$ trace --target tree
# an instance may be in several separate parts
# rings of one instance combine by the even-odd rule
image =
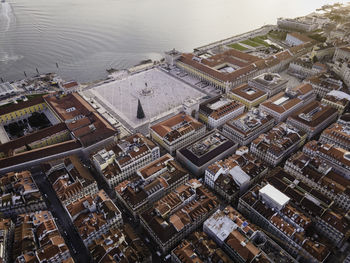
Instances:
[[[139,119],[143,119],[145,116],[140,100],[138,98],[138,102],[137,117]]]

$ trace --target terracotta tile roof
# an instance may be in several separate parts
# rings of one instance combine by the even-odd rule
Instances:
[[[165,138],[170,142],[179,138],[191,131],[194,131],[199,129],[205,125],[201,123],[195,119],[188,115],[184,113],[180,113],[170,118],[151,127],[149,128],[151,129],[155,132],[161,137]],[[182,126],[175,129],[172,127],[180,125],[182,122],[183,124]]]
[[[187,226],[198,220],[202,217],[208,215],[210,211],[211,211],[217,207],[218,203],[217,197],[211,192],[199,183],[197,179],[192,179],[187,183],[178,187],[175,191],[170,193],[162,198],[154,204],[153,209],[141,214],[142,220],[144,220],[157,237],[164,243],[168,241],[172,237],[180,232]],[[192,197],[197,197],[190,201],[188,199]],[[176,209],[180,207],[181,205],[182,209]]]
[[[245,237],[236,230],[235,230],[230,233],[230,234],[226,241],[227,245],[230,247],[240,255],[245,261],[245,262],[249,262],[260,253],[260,250],[251,243],[252,242],[245,243]]]
[[[86,147],[91,145],[97,142],[110,137],[117,133],[117,130],[99,114],[98,114],[94,108],[77,93],[72,93],[64,96],[60,96],[57,94],[49,94],[44,96],[45,101],[46,101],[61,119],[63,121],[69,123],[68,127],[76,138]]]
[[[181,263],[198,263],[205,262],[209,259],[212,262],[217,262],[228,263],[232,261],[217,245],[206,233],[202,232],[193,232],[187,239],[183,240],[181,244],[174,249],[173,252]]]
[[[305,135],[305,132],[299,130],[282,122],[277,125],[277,126],[273,128],[267,133],[262,134],[256,139],[252,141],[252,145],[253,145],[262,153],[270,153],[278,158],[284,154],[290,147],[297,145],[300,141],[301,137]]]
[[[118,229],[111,229],[105,234],[101,235],[101,237],[93,241],[91,245],[89,245],[89,249],[92,256],[95,261],[107,263],[108,262],[116,262],[115,259],[118,259],[118,262],[142,262],[150,260],[151,254],[147,247],[135,233],[130,225],[128,223],[122,227]]]
[[[64,89],[70,89],[79,85],[76,81],[69,81],[71,82],[67,82],[62,85]]]
[[[287,111],[292,108],[298,104],[302,104],[303,100],[301,96],[305,95],[308,93],[312,94],[312,86],[309,84],[303,84],[299,86],[298,86],[292,90],[291,91],[281,92],[277,94],[271,98],[261,104],[265,107],[270,109],[281,114]],[[283,97],[285,97],[287,100],[279,105],[275,103],[277,101]],[[295,95],[291,94],[295,93]]]
[[[311,129],[315,128],[325,121],[331,116],[337,114],[337,109],[334,108],[330,106],[325,106],[321,104],[321,103],[317,101],[313,101],[291,115],[288,119],[289,120],[293,120],[299,123],[303,124],[307,126]]]
[[[60,123],[53,126],[46,128],[14,140],[8,142],[0,145],[0,152],[2,152],[7,156],[12,156],[15,149],[25,146],[27,144],[41,140],[45,138],[64,131],[67,130],[65,123]]]
[[[248,101],[253,101],[266,95],[267,95],[267,93],[261,90],[251,86],[247,85],[249,84],[244,84],[242,85],[237,87],[230,90],[230,94],[231,93],[234,95],[236,95],[243,98]],[[251,94],[248,93],[251,92]]]

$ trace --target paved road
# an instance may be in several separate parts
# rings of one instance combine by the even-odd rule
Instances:
[[[86,263],[93,262],[89,253],[76,229],[71,221],[69,216],[56,195],[56,194],[51,185],[46,178],[46,177],[42,172],[40,167],[36,167],[31,169],[33,179],[34,179],[46,202],[48,208],[56,219],[56,222],[62,235],[64,238],[66,243],[70,250],[72,256],[76,262],[82,262]]]

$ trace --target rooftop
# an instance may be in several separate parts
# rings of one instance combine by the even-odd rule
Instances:
[[[286,59],[291,58],[293,53],[297,49],[301,49],[305,47],[302,45],[294,49],[292,47],[290,50],[290,54],[287,50],[288,55],[281,54],[285,51],[276,54],[265,59],[250,55],[246,53],[233,49],[228,50],[208,58],[203,58],[199,57],[194,54],[184,54],[180,57],[179,61],[207,74],[216,79],[222,82],[231,82],[236,80],[242,77],[262,69],[270,67],[277,64]],[[225,70],[219,71],[224,67],[230,67],[235,70]]]
[[[192,144],[179,150],[181,154],[182,154],[193,163],[198,167],[203,165],[214,158],[218,155],[232,147],[236,146],[236,144],[218,131],[214,131],[206,135]]]
[[[219,96],[209,99],[199,105],[199,111],[212,118],[216,120],[221,118],[233,111],[241,107],[244,107],[244,105],[235,101],[232,100],[226,97],[219,95]]]
[[[318,241],[312,241],[305,230],[311,225],[311,218],[299,209],[287,203],[282,210],[275,210],[266,202],[260,199],[259,193],[262,187],[257,185],[244,195],[242,199],[252,207],[262,216],[269,220],[273,226],[277,228],[289,238],[292,239],[301,246],[313,256],[322,262],[326,258],[327,258],[330,252],[328,246]],[[273,171],[273,176],[267,180],[268,182],[281,192],[283,192],[295,204],[296,193],[292,186],[292,184],[289,188],[281,173],[285,174],[281,168],[279,168]],[[310,202],[302,202],[302,206],[309,208]],[[307,241],[308,246],[304,245]],[[309,200],[306,197],[305,200]],[[317,247],[319,249],[313,249]],[[303,201],[301,200],[297,202]]]
[[[281,114],[291,109],[297,105],[303,103],[304,99],[305,99],[312,95],[313,91],[312,86],[309,84],[303,84],[301,85],[296,87],[290,90],[286,90],[285,92],[281,92],[277,94],[271,98],[261,104],[265,107],[270,109],[271,110]]]
[[[260,87],[268,90],[272,90],[277,87],[280,86],[287,84],[288,80],[287,79],[283,79],[279,74],[275,73],[264,73],[248,81],[248,84],[252,85],[259,88]]]
[[[124,199],[124,201],[130,205],[130,207],[136,208],[143,204],[147,203],[150,196],[159,191],[165,191],[167,190],[188,174],[188,172],[181,167],[174,159],[173,157],[168,154],[166,154],[150,164],[138,170],[137,173],[138,176],[133,177],[118,184],[115,188],[116,192]]]
[[[35,132],[25,136],[19,138],[0,145],[0,153],[3,153],[4,158],[17,155],[16,154],[16,150],[20,148],[25,146],[26,144],[28,145],[34,142],[43,140],[43,139],[53,135],[67,131],[68,133],[68,131],[67,127],[65,123],[59,123],[57,124],[52,126]],[[23,152],[30,152],[31,150],[29,151],[27,150]]]
[[[44,96],[45,100],[56,113],[63,122],[69,123],[68,126],[74,137],[78,140],[86,147],[115,135],[118,131],[106,120],[86,101],[77,93],[71,93],[63,96],[56,94],[49,94]]]
[[[329,165],[324,161],[317,156],[309,156],[302,152],[298,152],[290,157],[286,162],[286,164],[292,165],[302,174],[306,177],[328,189],[330,191],[336,194],[341,193],[346,194],[350,196],[350,182],[338,173]]]
[[[87,187],[94,183],[96,183],[90,172],[87,167],[84,166],[76,155],[73,155],[60,160],[56,160],[42,164],[43,169],[49,181],[52,185],[58,197],[62,201],[68,201],[76,195],[77,195]]]
[[[103,172],[105,177],[110,178],[120,173],[123,168],[132,163],[137,161],[138,159],[143,158],[146,154],[150,154],[151,152],[156,146],[153,141],[150,140],[140,133],[136,133],[122,139],[117,142],[94,154],[93,154],[92,158],[101,166],[108,164],[106,169]],[[108,162],[111,158],[114,162]]]
[[[348,101],[350,101],[350,96],[349,94],[342,91],[337,90],[333,90],[331,91],[327,94],[327,95],[335,97],[339,99],[339,100],[346,99]]]
[[[301,142],[301,138],[305,135],[305,132],[301,131],[294,127],[285,123],[281,122],[276,126],[266,133],[260,135],[259,137],[252,141],[252,145],[254,145],[259,151],[271,153],[272,154],[279,158],[281,156],[291,147]]]
[[[214,180],[216,185],[228,194],[231,195],[238,191],[248,183],[254,178],[258,176],[267,169],[267,166],[261,161],[253,155],[246,150],[243,150],[247,147],[241,147],[236,153],[228,157],[223,160],[220,160],[211,165],[206,169],[215,175]]]
[[[327,105],[323,105],[319,102],[317,101],[313,101],[291,115],[288,119],[296,121],[305,125],[313,129],[315,128],[328,119],[328,118],[337,113],[337,109]]]
[[[290,198],[289,198],[284,194],[270,184],[268,184],[259,190],[259,194],[266,197],[275,203],[279,204],[278,205],[283,207],[284,206],[289,202]]]
[[[269,183],[281,189],[281,185],[287,186],[283,191],[284,194],[289,196],[294,205],[285,205],[282,211],[284,215],[291,219],[306,230],[307,222],[311,223],[310,219],[314,217],[319,217],[345,235],[349,230],[350,226],[344,216],[347,211],[340,210],[338,206],[334,204],[332,199],[328,197],[322,192],[312,188],[300,181],[294,176],[284,171],[280,167],[271,172],[269,176],[266,180],[268,182],[267,187]],[[298,213],[298,216],[293,216]]]
[[[0,110],[0,116],[6,114],[17,111],[18,110],[27,108],[41,103],[45,103],[43,97],[39,96],[40,97],[35,97],[26,101],[22,101],[17,104],[14,104],[8,105],[5,107],[1,107]]]
[[[175,190],[162,198],[154,204],[152,209],[142,214],[141,218],[149,227],[156,237],[160,239],[162,243],[166,243],[171,238],[181,232],[196,221],[208,216],[218,205],[218,200],[216,196],[206,188],[196,179],[191,179],[190,181],[180,186]]]
[[[230,93],[236,96],[238,96],[250,102],[252,102],[266,96],[267,93],[259,89],[249,85],[250,84],[244,84],[242,85],[237,87],[230,90]]]
[[[322,103],[326,103],[327,105],[327,101],[330,102],[335,103],[341,106],[346,107],[349,105],[350,101],[350,100],[349,100],[345,98],[340,98],[340,96],[338,96],[330,95],[331,92],[329,93],[325,96],[323,97],[321,101]]]
[[[263,258],[270,259],[265,262],[272,262],[270,261],[278,262],[283,258],[283,262],[295,262],[290,255],[289,255],[268,237],[262,232],[258,230],[256,226],[252,224],[231,206],[227,206],[226,208],[217,211],[208,219],[204,222],[203,230],[210,236],[220,245],[224,243],[232,250],[239,254],[247,262],[251,262],[255,256],[259,256],[259,259]],[[264,240],[264,245],[259,241],[260,240]],[[261,262],[258,259],[257,262]],[[274,253],[270,252],[274,251]]]
[[[81,198],[66,206],[66,208],[74,224],[83,240],[84,240],[92,233],[99,230],[101,228],[106,227],[104,226],[113,219],[120,216],[120,211],[109,197],[104,190],[100,190],[97,194],[87,195]]]
[[[182,137],[191,132],[194,132],[204,126],[205,125],[201,123],[195,119],[188,115],[184,113],[180,113],[176,115],[151,127],[150,128],[160,136],[170,142],[172,142]]]
[[[4,187],[0,191],[1,196],[0,197],[0,207],[14,207],[24,205],[30,205],[37,202],[44,202],[42,196],[33,179],[31,175],[30,171],[23,171],[21,172],[11,172],[4,175],[0,178],[0,184]]]
[[[70,258],[68,247],[59,232],[56,224],[50,212],[46,211],[41,211],[35,213],[27,214],[23,214],[18,217],[16,221],[16,226],[14,231],[14,235],[12,255],[16,262],[40,262],[54,260],[54,258],[60,257],[64,253],[68,253],[68,258]],[[24,260],[26,258],[32,258],[28,261]]]
[[[17,91],[14,85],[13,85],[8,82],[4,82],[6,83],[0,83],[0,96],[5,96],[13,94]]]
[[[333,77],[333,75],[327,73],[323,73],[323,74],[316,75],[308,78],[303,82],[318,86],[328,89],[329,91],[336,90],[341,90],[343,86],[343,82]]]
[[[179,261],[183,263],[199,263],[206,262],[208,259],[212,262],[217,262],[228,263],[233,261],[226,254],[206,233],[197,231],[193,233],[187,238],[181,242],[181,244],[176,247],[173,251]]]
[[[89,245],[89,250],[94,260],[100,262],[114,262],[115,260],[118,262],[141,262],[146,259],[151,258],[151,253],[147,247],[142,241],[140,237],[136,235],[131,225],[126,224],[122,227],[117,229],[110,229],[106,234],[102,234],[101,237],[93,241],[91,245]]]
[[[350,127],[339,123],[334,123],[324,130],[323,131],[322,136],[326,136],[326,137],[335,139],[337,141],[338,145],[342,145],[344,147],[348,150],[350,150]]]
[[[303,152],[308,153],[309,153],[313,156],[319,155],[322,158],[326,159],[332,163],[341,165],[343,167],[350,167],[350,152],[342,148],[329,144],[323,144],[319,142],[315,141],[311,141],[304,145]]]
[[[256,108],[253,108],[239,116],[232,119],[227,122],[226,125],[227,126],[237,131],[241,136],[248,137],[251,135],[255,134],[255,131],[261,127],[272,121],[273,121],[273,117],[270,115]]]

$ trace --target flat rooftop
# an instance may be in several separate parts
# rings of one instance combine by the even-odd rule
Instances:
[[[273,118],[272,116],[256,108],[252,110],[248,111],[237,117],[228,121],[225,125],[227,128],[227,126],[233,129],[234,129],[240,133],[240,135],[248,136],[249,135],[260,127],[270,122]]]
[[[269,184],[267,184],[267,185],[260,189],[258,193],[263,194],[267,196],[276,203],[281,206],[283,206],[291,199],[273,186]]]
[[[153,68],[134,74],[130,74],[123,78],[96,87],[90,90],[103,103],[111,109],[121,118],[134,128],[141,126],[148,122],[152,122],[173,113],[177,112],[182,106],[185,100],[190,99],[199,99],[207,95],[187,84],[169,75],[158,68]],[[146,117],[142,119],[137,119],[138,98],[140,101]]]
[[[202,166],[223,152],[238,145],[232,141],[218,131],[214,131],[208,134],[203,137],[192,144],[179,150],[180,153],[182,154],[190,161],[198,167]]]

